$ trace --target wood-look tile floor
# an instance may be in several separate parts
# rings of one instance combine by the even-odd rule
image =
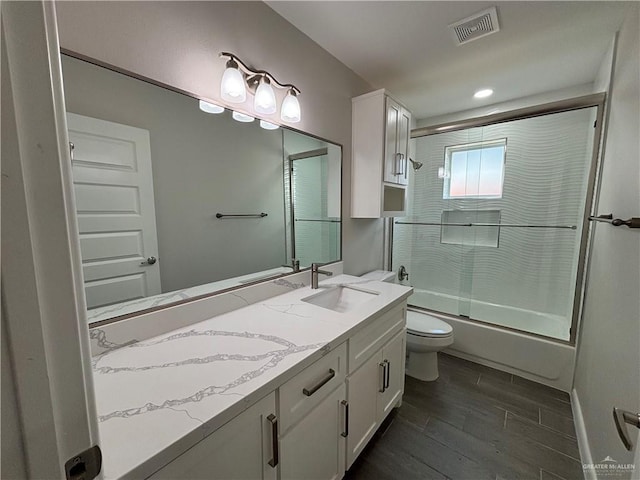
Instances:
[[[534,480],[583,479],[569,396],[567,393],[506,373],[447,355],[439,354],[439,379],[434,382],[421,382],[407,376],[402,406],[391,413],[369,444],[345,476],[345,480],[409,480],[413,479],[496,480],[530,479]]]

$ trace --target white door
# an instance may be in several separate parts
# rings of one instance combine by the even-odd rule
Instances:
[[[150,146],[149,134],[147,130],[75,114],[67,113],[69,138],[74,147],[72,156],[73,176],[86,296],[88,308],[112,304],[161,293]]]
[[[342,478],[345,472],[345,437],[341,434],[345,433],[346,421],[345,401],[346,390],[344,383],[308,414],[280,440],[281,452],[281,480],[338,480]]]

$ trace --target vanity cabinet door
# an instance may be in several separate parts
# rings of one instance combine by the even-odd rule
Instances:
[[[383,381],[381,361],[381,353],[377,352],[347,379],[348,395],[350,409],[349,416],[349,430],[347,438],[347,448],[346,459],[348,470],[379,427],[377,398],[383,387]]]
[[[378,398],[378,417],[381,422],[387,415],[397,404],[399,400],[401,400],[404,389],[405,353],[406,332],[404,329],[391,340],[383,347],[381,357],[381,364],[384,365],[384,387]]]
[[[344,383],[309,413],[280,439],[281,457],[281,480],[338,480],[343,477],[345,470],[345,452],[346,416],[346,389]]]
[[[276,409],[275,392],[267,396],[205,438],[183,454],[148,478],[155,479],[169,479],[210,480],[214,479],[235,480],[276,480],[278,466],[274,459],[273,431]]]

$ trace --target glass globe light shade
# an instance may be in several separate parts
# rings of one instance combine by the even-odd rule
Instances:
[[[224,72],[221,83],[221,97],[225,100],[232,103],[243,103],[246,99],[246,88],[243,76],[238,67],[236,61],[231,60],[227,63],[227,67]]]
[[[301,116],[300,105],[294,90],[289,90],[289,91],[282,104],[281,111],[281,120],[291,123],[295,123],[300,122]]]
[[[254,109],[257,113],[264,114],[272,114],[276,112],[277,106],[275,93],[267,77],[263,77],[260,81],[255,94],[254,103]]]

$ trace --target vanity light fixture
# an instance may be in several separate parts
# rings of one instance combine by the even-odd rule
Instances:
[[[291,84],[283,84],[278,81],[268,72],[264,70],[255,70],[250,68],[233,54],[221,51],[220,56],[228,59],[221,83],[221,96],[224,100],[234,103],[243,103],[246,99],[246,90],[254,95],[253,107],[255,112],[259,114],[270,115],[277,112],[277,102],[274,87],[287,90],[288,92],[281,106],[280,118],[285,122],[296,123],[300,121],[301,117],[300,103],[297,97],[300,93],[299,89]]]
[[[224,112],[225,108],[215,104],[213,104],[203,100],[199,100],[199,107],[201,111],[212,114],[218,114]]]
[[[486,98],[490,96],[494,93],[492,89],[483,89],[476,91],[474,94],[474,98],[480,99],[482,98]]]
[[[279,128],[279,126],[275,124],[268,122],[264,120],[260,120],[260,122],[259,123],[261,128],[268,130],[275,130]]]
[[[245,123],[254,122],[255,118],[249,115],[244,114],[240,112],[234,111],[232,113],[232,118],[237,121]]]

